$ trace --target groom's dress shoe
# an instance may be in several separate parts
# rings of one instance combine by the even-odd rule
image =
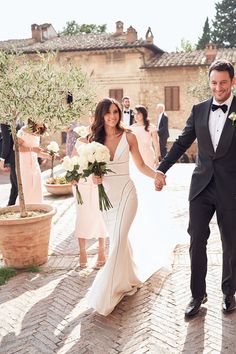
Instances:
[[[205,304],[203,303],[207,302],[207,295],[206,293],[203,297],[195,298],[191,298],[191,300],[187,306],[185,312],[185,317],[189,317],[193,316],[198,313],[199,310],[202,304]]]
[[[223,295],[223,302],[222,306],[223,312],[230,312],[236,308],[236,304],[235,297],[234,295]]]

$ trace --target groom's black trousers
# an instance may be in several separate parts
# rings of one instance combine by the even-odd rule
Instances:
[[[190,286],[193,298],[202,297],[206,292],[207,257],[207,243],[210,233],[210,229],[209,224],[215,212],[216,212],[217,221],[221,237],[223,254],[222,287],[222,292],[227,295],[233,295],[236,290],[236,209],[232,210],[223,210],[217,198],[217,191],[214,177],[212,179],[206,188],[196,197],[190,201],[189,210],[189,223],[188,232],[190,235],[190,249],[191,271],[191,282]]]

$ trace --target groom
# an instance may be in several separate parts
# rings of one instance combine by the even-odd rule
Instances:
[[[209,69],[209,84],[213,97],[206,101],[194,105],[183,131],[158,167],[155,182],[156,190],[161,190],[165,184],[165,173],[184,153],[197,138],[198,145],[198,160],[192,176],[189,197],[189,222],[188,231],[190,239],[191,281],[190,285],[192,297],[185,311],[185,317],[194,316],[207,300],[206,286],[207,258],[206,246],[210,233],[209,224],[215,212],[222,242],[223,256],[222,288],[223,296],[222,308],[225,313],[232,311],[236,306],[235,298],[236,284],[236,123],[233,119],[236,115],[236,98],[232,93],[232,89],[236,81],[234,74],[234,66],[226,60],[219,60],[212,63]]]

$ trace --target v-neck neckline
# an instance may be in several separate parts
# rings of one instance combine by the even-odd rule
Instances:
[[[121,135],[121,136],[114,151],[113,159],[110,159],[110,162],[113,162],[115,160],[116,154],[118,150],[120,143],[124,135],[124,131]]]

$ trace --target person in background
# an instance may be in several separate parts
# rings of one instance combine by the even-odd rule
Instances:
[[[158,116],[157,117],[157,132],[159,137],[160,151],[160,160],[162,160],[166,154],[167,152],[167,141],[169,136],[168,123],[168,117],[165,113],[165,106],[163,103],[159,103],[158,105],[157,103],[157,112]]]
[[[10,194],[7,206],[13,205],[15,204],[18,193],[17,178],[15,168],[15,159],[14,144],[10,128],[10,126],[6,124],[1,124],[2,142],[2,149],[0,161],[0,169],[4,171],[9,171],[10,169],[10,177],[11,187]]]
[[[85,181],[85,179],[78,181],[78,188],[82,198],[84,204],[78,204],[76,199],[75,190],[73,190],[75,198],[76,212],[75,233],[75,238],[78,239],[79,247],[79,260],[81,268],[86,268],[88,264],[87,260],[86,245],[86,240],[94,238],[98,240],[98,255],[96,264],[94,269],[100,269],[105,263],[105,241],[107,234],[105,223],[103,218],[102,213],[99,208],[98,193],[98,189],[96,185],[92,182],[92,176],[89,176]],[[80,145],[89,143],[87,137],[79,137],[76,141],[72,154],[72,156],[80,155],[78,153]],[[93,121],[94,115],[91,110],[89,113],[89,118],[88,135],[89,133],[89,128]],[[91,222],[91,217],[92,215],[93,222]]]
[[[43,203],[43,186],[42,182],[40,166],[39,167],[38,157],[50,159],[52,158],[50,154],[44,151],[40,147],[40,137],[46,132],[47,128],[45,124],[41,123],[36,123],[29,119],[28,120],[27,125],[23,126],[17,133],[18,140],[19,146],[20,158],[20,162],[21,176],[24,195],[26,204]],[[15,202],[18,203],[18,200]]]
[[[124,96],[122,99],[122,107],[123,105],[122,113],[123,121],[126,127],[127,127],[133,124],[134,122],[134,115],[133,111],[130,107],[130,97],[128,96]]]
[[[73,122],[67,127],[66,134],[66,155],[70,156],[71,157],[74,146],[77,139],[77,135],[74,131],[74,127],[75,129],[78,125],[78,123],[77,122]],[[67,97],[67,104],[68,104],[70,108],[73,102],[73,96],[71,92],[69,91],[68,90]]]
[[[139,150],[145,163],[146,164],[153,168],[159,164],[159,160],[160,152],[159,141],[156,129],[154,125],[150,123],[148,116],[148,112],[145,106],[139,105],[135,105],[134,111],[135,123],[129,127],[136,136],[138,143]]]

